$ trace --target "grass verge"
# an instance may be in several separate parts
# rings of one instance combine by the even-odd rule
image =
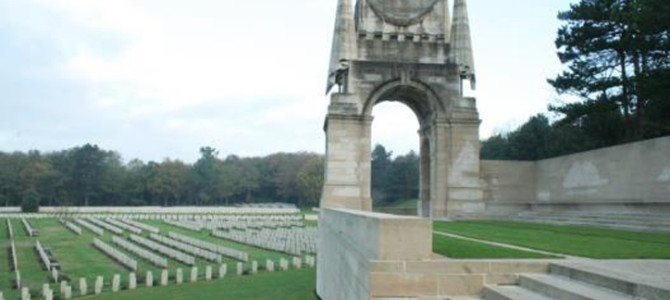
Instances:
[[[434,223],[434,231],[451,233],[474,238],[563,254],[602,259],[670,259],[670,234],[636,232],[580,226],[566,226],[498,221],[479,221],[445,222],[440,221]]]
[[[452,258],[461,259],[529,259],[552,258],[557,258],[557,257],[546,255],[540,253],[530,252],[500,247],[478,242],[470,241],[462,239],[443,236],[438,234],[433,234],[433,252]]]

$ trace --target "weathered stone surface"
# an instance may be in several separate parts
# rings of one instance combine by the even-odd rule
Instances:
[[[167,269],[165,269],[161,271],[161,277],[160,282],[161,286],[166,286],[168,285],[169,273]]]
[[[137,277],[135,273],[130,273],[129,276],[129,284],[128,286],[129,290],[133,290],[137,288]]]
[[[88,293],[88,287],[86,278],[80,278],[79,281],[79,287],[80,295],[82,296],[86,296]]]
[[[100,294],[102,291],[104,283],[104,280],[102,276],[98,276],[96,279],[95,284],[94,291],[96,295]]]
[[[151,271],[147,271],[146,273],[145,280],[145,286],[148,287],[153,287],[154,283],[153,274]]]
[[[212,267],[208,265],[207,267],[206,265],[205,272],[205,280],[208,281],[212,279]]]
[[[197,282],[198,278],[198,268],[196,267],[192,267],[190,271],[190,282]]]
[[[418,117],[420,126],[421,154],[421,171],[420,196],[422,204],[422,215],[438,218],[477,215],[484,211],[484,193],[481,185],[479,155],[479,118],[475,99],[463,97],[463,81],[469,80],[474,88],[475,76],[466,0],[457,0],[454,4],[453,27],[450,21],[448,0],[420,0],[414,1],[372,0],[359,3],[356,14],[350,13],[350,0],[339,0],[329,72],[329,88],[336,82],[339,86],[338,92],[332,94],[325,125],[326,137],[326,174],[321,207],[371,210],[370,172],[372,109],[378,102],[399,101],[410,107]]]
[[[120,288],[121,279],[119,274],[115,274],[113,277],[112,282],[112,292],[117,292],[121,289]]]
[[[180,268],[179,267],[176,271],[176,282],[178,285],[183,283],[183,270]]]

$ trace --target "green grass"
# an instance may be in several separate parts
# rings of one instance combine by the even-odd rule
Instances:
[[[447,237],[437,234],[433,234],[433,252],[452,258],[459,259],[528,259],[543,258],[555,258],[557,257],[545,255],[538,253],[517,250],[490,245],[483,243],[456,238]]]
[[[462,222],[434,222],[434,230],[451,233],[474,238],[569,255],[603,259],[648,259],[652,258],[663,259],[670,259],[670,234],[634,232],[579,226],[565,226],[498,221],[466,221]]]
[[[206,300],[212,299],[259,300],[302,300],[317,299],[314,294],[315,280],[315,269],[303,269],[286,272],[262,273],[251,276],[231,276],[221,280],[184,284],[180,286],[172,285],[167,287],[143,288],[130,292],[109,293],[87,298],[93,300]]]
[[[7,231],[6,223],[6,219],[0,219],[0,244],[2,248],[0,252],[0,289],[4,294],[5,298],[10,298],[8,297],[17,298],[19,294],[11,290],[12,284],[13,279],[14,281],[15,276],[14,272],[11,271],[10,266],[10,259],[8,250],[10,242]]]
[[[414,216],[418,215],[417,208],[417,199],[403,199],[391,203],[387,203],[376,205],[373,208],[374,211],[379,212],[395,214],[408,215]]]

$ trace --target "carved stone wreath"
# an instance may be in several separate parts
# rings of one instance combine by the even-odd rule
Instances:
[[[420,22],[433,8],[440,0],[368,0],[368,4],[375,13],[378,16],[388,23],[399,26],[409,26]]]

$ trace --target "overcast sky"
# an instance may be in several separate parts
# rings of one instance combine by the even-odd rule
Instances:
[[[324,151],[323,121],[328,103],[324,90],[336,4],[336,0],[257,0],[253,1],[207,0],[175,1],[169,0],[0,0],[0,151],[39,149],[43,151],[58,150],[89,143],[120,152],[126,159],[161,160],[167,156],[191,162],[197,159],[199,147],[208,145],[219,149],[220,154],[261,155],[282,151]],[[559,24],[555,15],[569,7],[570,0],[469,0],[478,83],[477,98],[482,123],[481,138],[516,127],[531,115],[542,111],[557,97],[545,80],[561,70],[553,44]],[[418,147],[418,123],[409,109],[399,104],[384,104],[375,109],[374,140],[386,145],[396,153],[404,153]]]

